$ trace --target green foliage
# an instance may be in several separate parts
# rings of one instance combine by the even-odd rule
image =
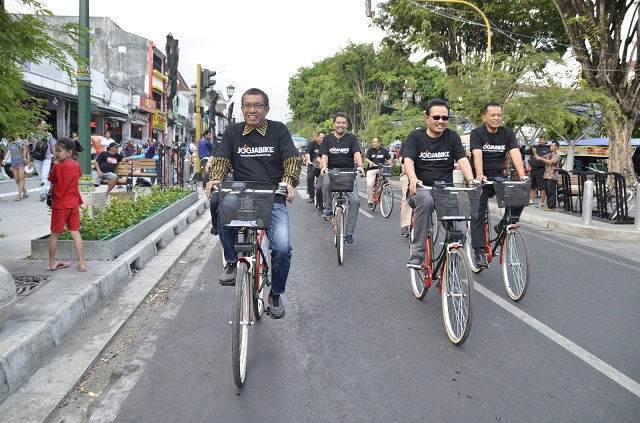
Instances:
[[[136,200],[122,199],[109,201],[104,209],[93,208],[91,217],[87,206],[81,207],[81,225],[80,232],[83,240],[104,240],[109,239],[117,235],[177,201],[191,194],[192,190],[173,187],[164,190],[158,185],[153,185],[149,195],[143,195],[140,190]],[[60,235],[60,239],[71,239],[70,232],[66,230]]]
[[[53,14],[41,3],[33,0],[18,0],[34,11],[34,15],[11,15],[0,7],[0,82],[0,129],[8,138],[14,134],[27,134],[32,130],[37,120],[47,114],[43,107],[45,101],[29,95],[22,87],[22,65],[28,63],[41,63],[49,61],[67,74],[71,80],[75,82],[75,63],[83,63],[73,45],[58,41],[48,34],[55,33],[68,37],[76,42],[88,32],[77,24],[70,23],[62,26],[53,26],[45,19]]]

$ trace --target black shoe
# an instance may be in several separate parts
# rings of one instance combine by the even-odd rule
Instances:
[[[285,312],[284,303],[280,295],[276,295],[272,296],[270,292],[268,299],[269,315],[274,319],[279,319],[285,317]]]
[[[369,209],[372,210],[373,210],[374,204],[375,203],[369,202],[368,205]]]
[[[500,233],[501,229],[501,225],[500,224],[496,224],[495,226],[494,224],[494,230],[496,234]]]
[[[212,226],[210,232],[213,235],[218,235],[218,231],[217,226]]]
[[[403,226],[401,229],[401,235],[405,237],[408,237],[410,234],[410,226]]]
[[[476,267],[484,269],[489,267],[486,258],[487,257],[483,254],[475,255]]]
[[[220,284],[224,286],[235,286],[235,280],[237,273],[237,262],[233,263],[229,263],[219,278]]]

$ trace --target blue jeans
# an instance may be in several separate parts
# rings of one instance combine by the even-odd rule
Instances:
[[[290,268],[292,253],[292,248],[290,244],[290,232],[288,211],[285,204],[274,202],[270,224],[267,234],[269,241],[269,248],[271,251],[271,281],[272,279],[271,292],[275,295],[279,295],[284,294]],[[237,230],[221,228],[218,207],[218,220],[219,236],[224,252],[225,260],[229,263],[233,263],[237,262],[237,254],[234,249],[234,244],[237,238]]]

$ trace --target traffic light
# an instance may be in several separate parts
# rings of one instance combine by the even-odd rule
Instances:
[[[203,90],[213,86],[216,82],[216,80],[215,80],[210,79],[218,73],[215,71],[211,71],[207,69],[202,69],[201,72],[201,87]]]

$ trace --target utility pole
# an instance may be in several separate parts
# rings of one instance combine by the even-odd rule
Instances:
[[[168,91],[166,96],[167,100],[167,115],[168,119],[167,134],[167,141],[165,144],[165,188],[173,184],[173,162],[172,158],[173,136],[173,130],[175,123],[175,118],[173,114],[173,101],[177,93],[177,85],[178,83],[177,72],[179,56],[178,40],[173,38],[170,32],[167,36],[167,41],[165,51],[167,58],[167,69],[169,86]]]
[[[196,162],[195,166],[196,174],[201,176],[200,177],[196,176],[196,181],[199,181],[202,174],[200,168],[200,161],[198,151],[198,144],[201,137],[201,72],[201,64],[197,64],[197,71],[196,94],[196,102],[195,106],[196,118]]]
[[[83,35],[80,40],[78,48],[79,56],[87,61],[84,66],[78,65],[76,81],[78,88],[78,134],[79,140],[84,149],[85,153],[79,154],[79,159],[81,170],[84,175],[91,175],[91,144],[90,140],[91,102],[90,98],[91,90],[90,49],[90,44],[89,35]],[[89,9],[89,0],[80,0],[79,5],[79,22],[80,26],[87,28],[87,34],[90,26]]]

